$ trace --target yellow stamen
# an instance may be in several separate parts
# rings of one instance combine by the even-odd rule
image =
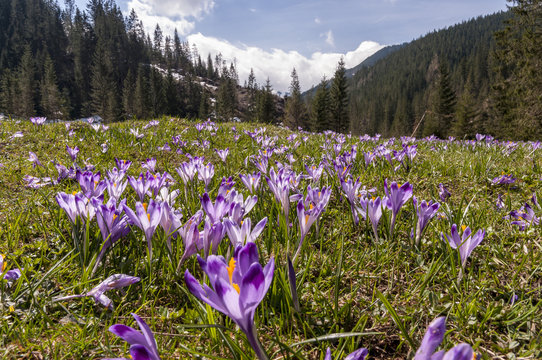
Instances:
[[[372,197],[372,201],[375,201],[376,198],[373,196]]]
[[[147,217],[149,222],[150,222],[150,214],[147,213]]]
[[[465,232],[466,226],[466,225],[462,225],[461,227],[463,232],[464,230]]]
[[[72,194],[74,197],[77,193],[77,191],[73,191]]]
[[[10,305],[9,310],[10,312],[14,312],[15,310],[13,305]]]
[[[115,187],[118,185],[115,183],[112,185]]]
[[[320,199],[321,195],[321,191],[318,192],[318,196]]]
[[[309,217],[309,215],[305,215],[305,223],[308,223]]]
[[[240,289],[238,285],[234,283],[233,283],[232,279],[233,273],[235,269],[236,265],[236,262],[234,258],[231,258],[228,266],[227,267],[228,274],[230,283],[235,290],[239,293],[240,293]]]
[[[309,207],[311,211],[314,207],[312,203],[311,202]]]
[[[113,217],[113,222],[118,216],[115,214],[114,213],[112,219]]]

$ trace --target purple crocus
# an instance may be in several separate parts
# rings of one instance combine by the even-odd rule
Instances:
[[[176,170],[179,175],[185,184],[186,185],[191,181],[192,181],[195,176],[197,173],[197,169],[194,163],[195,162],[189,161],[191,162],[183,162],[178,169],[177,167]]]
[[[259,187],[259,185],[261,177],[261,172],[254,172],[252,175],[248,174],[249,175],[239,174],[240,179],[247,188],[251,194],[255,192],[256,192]]]
[[[341,188],[346,196],[346,197],[349,202],[355,225],[358,225],[359,221],[358,212],[356,211],[357,203],[359,200],[360,195],[358,192],[361,185],[359,178],[354,181],[349,176],[347,180],[340,178]]]
[[[318,183],[323,173],[324,167],[324,166],[321,162],[318,166],[314,165],[310,166],[306,165],[305,168],[307,172],[308,176],[308,180],[309,179],[314,183]]]
[[[515,183],[516,179],[512,174],[505,174],[504,171],[501,175],[501,176],[496,177],[492,180],[492,184],[495,185],[506,185]]]
[[[141,173],[140,174],[137,178],[135,178],[131,176],[128,177],[128,181],[138,196],[139,200],[139,201],[143,202],[144,199],[148,190],[149,190],[151,184],[150,183],[145,176]]]
[[[79,152],[79,148],[76,146],[72,148],[67,145],[66,146],[66,151],[67,151],[69,156],[71,157],[72,161],[75,161],[78,153]]]
[[[7,262],[4,260],[4,256],[0,254],[0,280],[5,280],[9,283],[18,279],[21,275],[21,270],[17,268],[6,271],[7,266]]]
[[[221,242],[225,235],[226,231],[225,226],[219,221],[213,223],[207,219],[205,220],[203,232],[201,233],[205,259],[212,253],[216,254],[219,246]]]
[[[198,178],[199,180],[204,182],[206,190],[209,185],[214,175],[214,168],[213,164],[209,163],[206,165],[202,165],[198,167]]]
[[[106,308],[113,309],[113,305],[112,300],[108,298],[104,293],[110,290],[119,289],[128,286],[140,281],[140,277],[135,277],[123,274],[115,274],[110,276],[91,290],[83,294],[74,295],[53,299],[54,302],[62,301],[71,299],[76,298],[89,297],[93,297],[96,303],[99,303],[106,307]]]
[[[177,238],[177,230],[181,228],[182,224],[181,221],[182,217],[182,213],[176,211],[172,208],[168,202],[162,202],[161,205],[162,209],[162,213],[160,221],[160,224],[164,230],[167,240],[167,245],[171,251],[171,238]]]
[[[161,219],[161,213],[162,209],[161,204],[151,199],[148,205],[146,203],[136,202],[135,206],[136,210],[135,212],[127,206],[124,206],[124,211],[132,223],[144,231],[145,236],[147,243],[150,257],[152,258],[152,237]]]
[[[368,350],[365,348],[361,348],[344,357],[344,360],[365,360],[368,355]],[[327,348],[326,355],[324,359],[325,360],[332,360],[331,356],[331,352],[330,348]]]
[[[425,200],[418,203],[417,197],[413,196],[413,203],[416,210],[417,215],[416,236],[416,245],[419,246],[423,232],[426,227],[431,219],[436,215],[439,208],[440,208],[440,204],[436,202],[431,201],[430,200],[428,204]]]
[[[227,149],[215,149],[215,151],[221,160],[225,163],[228,155],[229,153],[229,148],[225,148]]]
[[[541,220],[536,216],[534,211],[529,204],[525,203],[525,204],[519,211],[515,210],[511,211],[505,218],[516,219],[510,223],[513,225],[517,225],[521,231],[524,231],[527,227],[531,225],[531,224],[538,225]]]
[[[459,249],[462,267],[464,268],[466,264],[468,258],[472,252],[481,242],[485,236],[485,230],[480,229],[476,234],[472,235],[470,227],[463,227],[463,233],[461,237],[460,236],[456,224],[453,224],[451,228],[451,235],[446,235],[442,234],[442,239],[448,242],[453,249]]]
[[[254,242],[258,236],[262,233],[267,223],[267,217],[265,217],[257,223],[252,230],[252,223],[250,218],[247,218],[242,221],[240,227],[236,222],[229,219],[225,219],[224,222],[225,228],[233,247],[242,246],[249,242]]]
[[[154,158],[147,158],[146,160],[141,163],[141,167],[153,173],[155,172],[156,163],[156,159]]]
[[[367,212],[373,231],[375,237],[375,241],[379,241],[378,234],[378,226],[380,219],[382,215],[382,206],[380,196],[375,199],[373,198],[367,201]]]
[[[30,120],[32,124],[39,126],[39,125],[43,125],[46,121],[46,117],[31,117]]]
[[[133,316],[142,332],[140,332],[128,326],[121,324],[116,324],[110,327],[109,331],[121,338],[130,344],[130,355],[133,360],[160,360],[156,343],[154,336],[151,330],[144,320],[132,312],[132,316]],[[103,359],[106,360],[130,360],[123,358],[116,358],[114,359]]]
[[[121,182],[113,181],[109,180],[111,179],[105,179],[105,182],[106,186],[109,196],[117,201],[119,200],[126,187],[128,182],[126,181]]]
[[[205,284],[201,285],[191,274],[187,269],[184,273],[185,281],[190,292],[199,299],[219,311],[228,316],[237,324],[247,337],[259,360],[267,360],[268,358],[258,339],[254,320],[255,310],[266,294],[272,282],[274,269],[274,258],[271,258],[268,264],[263,269],[259,262],[257,246],[253,243],[247,243],[244,247],[237,247],[234,252],[234,256],[228,262],[221,256],[210,255],[206,261],[198,256],[198,261],[203,271],[207,274],[212,288]]]
[[[213,223],[221,221],[223,217],[227,214],[228,208],[228,204],[222,195],[218,195],[216,199],[214,205],[211,200],[208,193],[204,193],[200,200],[203,209],[212,222]]]
[[[89,201],[89,199],[75,192],[71,194],[67,194],[63,192],[61,192],[56,195],[56,200],[59,206],[66,212],[72,223],[76,223],[79,217],[83,222],[86,218],[90,220],[94,217],[96,210],[93,201]]]
[[[96,269],[108,248],[112,246],[116,241],[125,236],[130,232],[130,229],[127,216],[122,214],[126,202],[125,198],[117,207],[116,199],[112,198],[106,205],[102,204],[98,201],[94,199],[94,205],[97,210],[96,219],[102,235],[103,244],[102,245],[101,250],[97,257],[93,272]]]
[[[183,241],[185,249],[184,253],[178,264],[177,272],[180,272],[181,267],[184,261],[189,257],[197,253],[197,251],[203,248],[203,239],[200,235],[198,227],[202,220],[203,216],[203,212],[200,210],[194,214],[178,231]]]
[[[439,185],[439,196],[442,202],[446,202],[446,201],[451,195],[451,194],[445,186],[441,183]]]
[[[127,172],[130,167],[132,163],[132,161],[127,160],[123,160],[116,158],[115,159],[115,160],[118,170],[125,173],[126,172]]]
[[[76,179],[78,182],[84,195],[88,198],[100,196],[102,195],[106,187],[105,181],[100,181],[100,172],[95,173],[95,174],[90,171],[83,171],[78,170],[76,174]]]
[[[388,186],[387,178],[384,182],[384,188],[386,195],[386,199],[385,204],[392,212],[390,227],[390,238],[393,238],[393,232],[396,219],[400,211],[402,206],[412,197],[413,193],[413,188],[411,184],[407,182],[400,186],[395,182],[393,182]]]
[[[28,162],[29,160],[32,164],[33,168],[36,168],[36,166],[43,166],[39,160],[37,156],[34,152],[30,151],[29,150],[29,155]]]
[[[415,355],[414,360],[472,360],[474,353],[472,348],[470,345],[463,343],[455,346],[447,352],[443,350],[436,352],[435,351],[443,340],[446,329],[445,323],[446,321],[445,317],[438,317],[430,323],[423,338],[420,346]]]

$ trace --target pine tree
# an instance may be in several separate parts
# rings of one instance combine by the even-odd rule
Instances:
[[[165,94],[162,74],[155,68],[151,68],[149,82],[150,86],[149,97],[150,101],[149,103],[151,116],[155,117],[160,115],[160,114],[164,113],[165,101],[164,102]]]
[[[542,0],[513,0],[511,9],[513,14],[505,29],[497,34],[497,48],[495,52],[497,81],[493,89],[492,95],[495,111],[494,115],[499,133],[498,135],[523,139],[539,139],[542,133],[542,74],[540,70],[542,66]]]
[[[179,105],[177,81],[174,78],[171,72],[172,71],[168,71],[167,75],[164,81],[164,88],[165,98],[164,109],[167,114],[172,116],[179,115],[181,110]]]
[[[132,118],[136,112],[135,105],[136,80],[131,70],[129,70],[127,75],[123,83],[122,100],[124,112],[126,118]]]
[[[297,73],[294,67],[291,73],[290,95],[286,102],[286,110],[284,123],[291,129],[297,130],[300,127],[307,127],[306,113],[306,109],[301,97],[300,85]]]
[[[258,121],[265,123],[272,123],[274,119],[275,114],[275,110],[273,97],[272,92],[272,87],[269,78],[266,80],[266,84],[263,89],[259,91],[258,97],[258,101],[257,114]]]
[[[334,131],[340,133],[346,133],[349,129],[349,121],[347,109],[348,105],[347,82],[345,70],[345,64],[342,56],[336,69],[330,91],[330,113],[331,123]]]
[[[136,81],[135,91],[134,98],[134,114],[137,118],[142,119],[148,117],[149,111],[149,100],[148,96],[149,92],[149,87],[148,78],[146,72],[146,65],[139,65]]]
[[[457,105],[455,120],[452,130],[452,134],[457,137],[462,138],[470,135],[471,138],[475,131],[475,122],[480,114],[472,89],[472,78],[469,76],[468,80],[464,88],[461,96]]]
[[[210,99],[208,91],[204,90],[201,98],[198,117],[200,119],[206,119],[209,117],[210,113]]]
[[[40,100],[41,114],[49,118],[56,119],[64,119],[69,115],[67,109],[66,102],[58,88],[56,74],[53,63],[50,57],[47,54],[44,66],[44,77],[40,83]]]
[[[18,75],[18,98],[17,102],[18,104],[16,108],[17,115],[25,117],[30,117],[35,115],[35,93],[34,89],[36,84],[35,79],[35,67],[30,46],[26,46],[19,68]]]
[[[2,72],[0,82],[0,112],[8,114],[15,114],[18,101],[18,84],[16,76],[8,69],[7,69]]]
[[[230,121],[235,116],[235,112],[237,108],[237,84],[235,78],[235,72],[229,71],[224,67],[221,80],[219,86],[217,96],[217,115],[222,119],[226,121]]]
[[[439,130],[441,137],[446,137],[453,122],[457,100],[454,92],[452,89],[450,81],[450,76],[447,63],[446,61],[441,61],[439,68],[440,77],[439,80],[439,88],[438,92],[439,96],[437,109],[439,121]]]
[[[247,116],[250,121],[254,121],[256,116],[257,104],[257,93],[258,87],[254,73],[253,68],[251,68],[248,78],[247,86],[248,94],[248,107],[247,112],[248,112]]]
[[[326,130],[330,130],[330,123],[329,100],[328,81],[324,76],[321,81],[317,88],[314,98],[312,99],[311,110],[311,130],[317,132],[321,132]]]

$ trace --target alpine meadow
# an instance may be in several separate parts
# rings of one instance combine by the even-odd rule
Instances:
[[[279,36],[287,49],[296,40],[300,51],[260,48],[234,40],[234,28],[245,24],[233,4],[222,1],[89,0],[84,9],[74,0],[0,0],[0,359],[254,359],[341,360],[404,359],[425,360],[542,359],[542,43],[542,0],[514,0],[501,5],[506,10],[487,15],[473,14],[463,21],[395,45],[366,44],[351,52],[338,53],[344,32],[314,30],[321,44],[309,55],[300,48],[309,43],[302,28],[320,29],[338,21],[347,29],[353,13],[334,20],[336,2],[251,3],[246,12],[255,19],[264,14],[277,20],[276,33],[288,28],[292,12],[327,11],[330,18],[308,16],[291,39]],[[343,7],[360,6],[379,18],[372,25],[398,18],[390,11],[400,8],[405,18],[415,13],[401,7],[421,8],[419,0],[401,0],[386,2],[344,2]],[[219,39],[201,33],[224,22],[233,29]],[[145,21],[160,19],[151,29]],[[378,17],[380,8],[390,12]]]

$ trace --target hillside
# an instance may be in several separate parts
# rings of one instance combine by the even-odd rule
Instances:
[[[349,114],[352,133],[380,133],[387,136],[410,135],[425,112],[425,119],[418,128],[415,136],[435,134],[441,137],[492,131],[486,123],[489,91],[492,81],[490,70],[492,53],[495,45],[494,33],[504,27],[504,21],[510,17],[510,13],[498,13],[491,15],[477,18],[437,31],[432,32],[403,46],[369,67],[363,66],[349,80]],[[444,71],[449,99],[449,108],[453,110],[445,120],[438,116],[442,111],[437,108],[442,75]],[[457,118],[455,110],[463,106],[473,110],[465,121],[464,128],[458,129],[455,123]]]

